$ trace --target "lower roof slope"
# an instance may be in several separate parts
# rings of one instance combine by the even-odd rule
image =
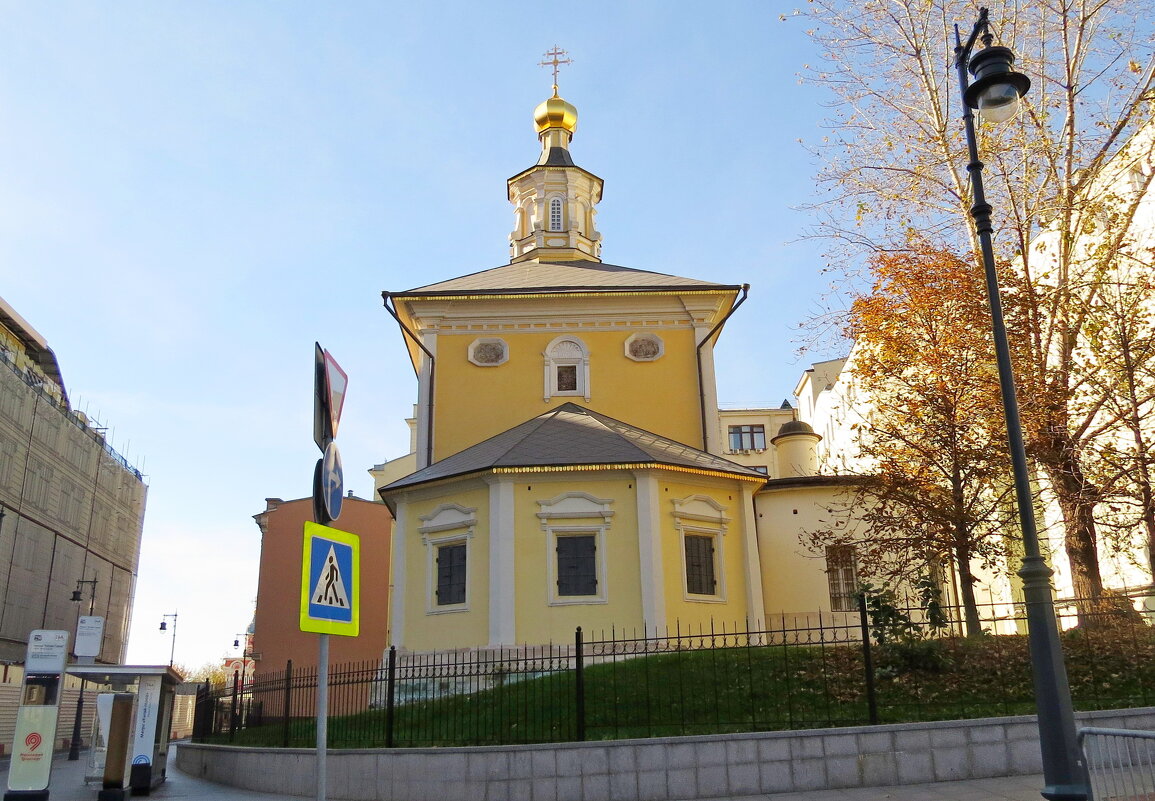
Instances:
[[[730,474],[736,477],[764,482],[767,476],[757,471],[571,403],[565,403],[557,408],[419,470],[380,489],[381,495],[437,480],[502,468],[621,466],[647,464]]]

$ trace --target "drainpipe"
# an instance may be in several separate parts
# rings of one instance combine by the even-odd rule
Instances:
[[[426,425],[426,465],[432,464],[433,448],[434,384],[436,360],[434,356],[424,345],[412,330],[407,327],[400,319],[394,307],[390,304],[391,296],[388,291],[383,291],[382,295],[385,309],[395,320],[405,335],[428,357],[430,365],[430,375],[428,385],[428,407]],[[415,372],[420,383],[420,374],[415,364]]]
[[[747,282],[741,286],[742,296],[732,306],[723,319],[719,321],[696,348],[697,373],[699,388],[702,438],[702,447],[704,451],[708,446],[708,425],[706,417],[705,390],[702,369],[701,349],[708,343],[735,312],[747,299],[750,286]]]

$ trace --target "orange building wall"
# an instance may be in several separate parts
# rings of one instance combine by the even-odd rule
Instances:
[[[299,617],[303,524],[313,520],[311,498],[289,501],[267,499],[269,508],[256,518],[263,531],[252,650],[261,657],[256,662],[256,675],[285,670],[287,660],[292,659],[294,668],[317,666],[319,635],[299,631]],[[388,641],[389,554],[392,519],[386,505],[355,498],[345,498],[340,518],[331,526],[361,536],[361,588],[360,635],[356,637],[330,635],[330,664],[381,659]]]

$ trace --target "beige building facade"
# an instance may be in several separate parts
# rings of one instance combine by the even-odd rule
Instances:
[[[78,613],[102,615],[106,620],[99,662],[118,663],[124,659],[137,571],[147,490],[143,475],[110,446],[102,430],[71,406],[56,357],[43,336],[0,298],[0,580],[0,661],[23,661],[29,631],[37,629],[62,629],[75,633]],[[70,599],[77,589],[83,598],[78,604]]]

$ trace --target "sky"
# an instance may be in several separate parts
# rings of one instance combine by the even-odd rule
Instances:
[[[566,49],[574,63],[561,67],[560,94],[579,108],[579,123],[571,149],[576,163],[606,180],[598,221],[607,263],[730,284],[751,283],[750,299],[727,325],[716,348],[720,403],[780,406],[808,364],[831,353],[796,356],[799,323],[826,291],[821,243],[805,238],[817,164],[803,145],[820,139],[828,97],[796,76],[818,57],[787,2],[732,0],[710,6],[665,0],[565,4],[255,0],[120,0],[116,3],[0,1],[0,293],[55,349],[73,404],[109,428],[114,446],[146,474],[149,487],[128,662],[166,664],[173,641],[158,628],[164,614],[177,613],[175,662],[193,668],[239,653],[231,644],[253,619],[261,535],[253,519],[267,499],[308,496],[317,451],[312,439],[312,343],[328,348],[350,377],[339,437],[347,489],[366,499],[373,493],[368,467],[406,453],[416,381],[396,325],[382,307],[381,290],[399,291],[505,264],[513,218],[504,181],[537,161],[532,109],[551,93],[551,72],[537,65],[553,45]]]

